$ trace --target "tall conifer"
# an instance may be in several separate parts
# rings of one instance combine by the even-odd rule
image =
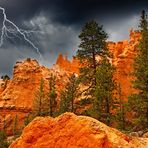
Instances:
[[[148,22],[146,13],[143,9],[140,21],[140,26],[141,38],[138,52],[134,62],[134,73],[135,79],[133,82],[133,87],[138,90],[138,93],[134,94],[132,94],[129,98],[129,107],[131,110],[131,111],[135,112],[134,124],[136,125],[138,124],[143,128],[148,128]]]

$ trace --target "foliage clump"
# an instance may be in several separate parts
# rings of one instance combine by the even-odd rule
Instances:
[[[133,74],[135,78],[135,79],[133,82],[133,86],[136,90],[137,88],[138,93],[133,94],[129,96],[128,105],[129,111],[131,111],[135,113],[134,117],[132,121],[133,125],[136,126],[138,125],[142,127],[140,128],[143,129],[148,128],[148,23],[147,16],[145,11],[142,11],[142,13],[140,21],[140,25],[141,39],[140,41],[138,53],[134,61],[134,66],[133,64],[134,70]]]

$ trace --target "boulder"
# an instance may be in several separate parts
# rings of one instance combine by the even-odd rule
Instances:
[[[42,148],[40,147],[47,148],[100,148],[147,148],[148,146],[148,139],[133,138],[133,139],[113,128],[109,127],[102,123],[92,118],[84,116],[77,116],[72,113],[66,113],[56,118],[46,117],[38,117],[33,120],[24,130],[20,138],[19,138],[10,145],[10,148]]]

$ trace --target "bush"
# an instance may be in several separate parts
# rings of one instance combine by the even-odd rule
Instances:
[[[80,105],[84,105],[91,104],[92,103],[91,99],[89,99],[85,98],[87,99],[83,99],[80,101]]]
[[[1,80],[2,78],[5,82],[5,80],[10,80],[10,77],[7,75],[3,75],[5,76],[1,76]]]
[[[1,130],[3,131],[0,131],[0,148],[8,148],[9,147],[9,143],[7,141],[7,136],[5,132],[6,131]]]

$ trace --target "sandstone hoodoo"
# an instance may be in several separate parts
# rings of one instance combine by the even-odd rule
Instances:
[[[15,66],[14,65],[13,77],[3,90],[0,95],[0,115],[2,120],[0,122],[0,127],[1,129],[5,128],[6,132],[11,135],[13,131],[14,120],[17,115],[18,120],[17,123],[17,128],[18,126],[20,131],[23,127],[24,123],[23,124],[25,115],[29,113],[31,111],[31,107],[33,100],[35,91],[37,88],[40,82],[40,80],[43,74],[42,73],[42,69],[36,60],[27,59],[27,60],[21,62],[17,62]],[[43,71],[49,71],[47,70],[43,69],[45,70]]]
[[[20,110],[27,110],[31,109],[32,102],[34,95],[34,93],[38,86],[40,82],[41,77],[47,77],[49,71],[45,68],[40,66],[38,62],[35,60],[27,59],[27,60],[20,62],[16,62],[16,65],[14,66],[13,77],[12,79],[6,87],[4,91],[0,94],[0,101],[1,107],[8,109],[10,108]]]
[[[117,81],[117,82],[121,87],[122,95],[122,99],[127,101],[129,95],[136,91],[133,89],[131,81],[134,79],[132,75],[131,75],[133,71],[133,65],[134,59],[138,51],[139,44],[140,38],[141,36],[139,31],[135,31],[131,30],[130,33],[129,40],[126,40],[115,43],[109,43],[108,46],[110,50],[113,55],[113,57],[112,62],[114,66],[115,64],[116,70],[114,78],[115,77]]]
[[[70,61],[66,58],[68,57],[66,55],[65,57],[61,54],[60,53],[57,59],[56,64],[57,65],[64,70],[71,73],[79,73],[80,64],[77,58],[76,60],[76,57],[73,57],[72,61]]]
[[[56,118],[46,117],[38,117],[35,119],[24,129],[22,134],[20,138],[19,138],[14,142],[10,145],[10,148],[40,148],[42,147],[47,148],[51,147],[52,148],[69,148],[73,147],[77,148],[81,147],[86,148],[118,148],[116,147],[125,148],[147,148],[148,146],[148,139],[146,138],[137,138],[129,137],[124,134],[113,128],[111,128],[100,122],[92,118],[84,116],[77,116],[71,113],[66,113]]]
[[[23,60],[25,61],[16,62],[15,67],[14,65],[13,75],[12,79],[8,81],[0,80],[0,128],[1,130],[4,126],[5,122],[6,122],[5,128],[8,134],[12,134],[14,121],[13,121],[16,116],[17,116],[18,120],[18,124],[17,122],[18,127],[23,128],[25,116],[32,111],[33,100],[34,100],[36,91],[39,87],[41,79],[42,78],[44,78],[45,84],[45,89],[47,89],[49,84],[48,85],[48,80],[51,74],[55,74],[57,78],[56,82],[56,86],[59,90],[63,88],[65,82],[69,74],[69,73],[66,72],[62,70],[57,66],[54,66],[50,69],[40,65],[39,64],[36,60],[34,60],[27,58],[29,59]]]

